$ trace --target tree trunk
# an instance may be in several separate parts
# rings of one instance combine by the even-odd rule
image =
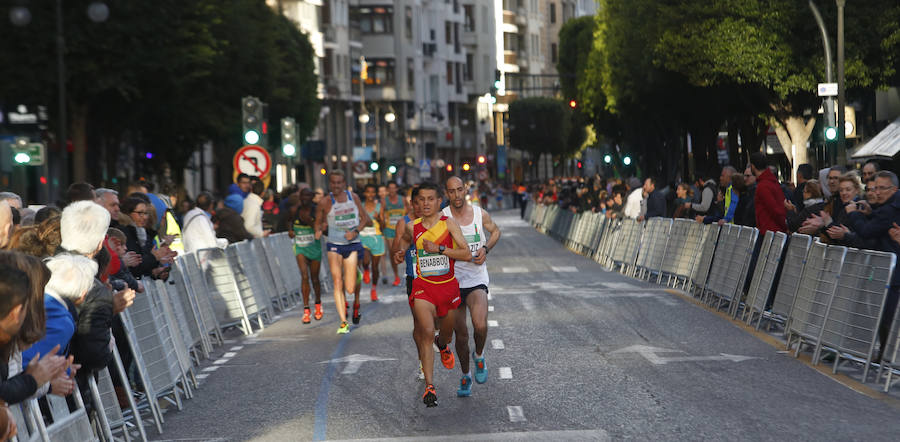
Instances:
[[[781,120],[773,119],[773,125],[775,128],[776,134],[788,160],[791,164],[791,180],[796,183],[796,174],[798,166],[808,162],[808,151],[806,146],[809,138],[815,125],[815,118],[809,118],[793,115],[784,117]]]
[[[85,104],[77,104],[72,106],[71,119],[71,136],[73,145],[72,164],[72,172],[73,170],[72,183],[87,182],[86,156],[87,146],[87,136],[88,106]]]

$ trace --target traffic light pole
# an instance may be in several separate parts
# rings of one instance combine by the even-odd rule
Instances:
[[[60,157],[58,175],[58,183],[55,187],[56,192],[51,192],[61,196],[60,186],[68,186],[68,166],[67,123],[66,94],[66,86],[64,56],[65,46],[63,23],[62,4],[62,0],[55,0],[57,37],[56,39],[57,61],[58,91],[58,115],[57,141]]]
[[[844,58],[844,8],[847,0],[836,0],[837,10],[837,80],[838,84],[837,129],[837,150],[838,161],[843,162],[846,155],[846,149],[845,108],[846,102],[845,91]]]
[[[821,15],[813,0],[809,0],[808,3],[811,10],[822,35],[825,54],[826,69],[826,82],[831,83],[833,82],[831,49],[825,25]],[[829,127],[834,125],[834,114],[835,116],[834,102],[832,97],[827,97],[825,101],[824,119]],[[831,155],[831,163],[836,164],[837,156],[833,149]],[[842,129],[838,128],[839,134]]]

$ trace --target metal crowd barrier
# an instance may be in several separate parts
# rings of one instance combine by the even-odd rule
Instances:
[[[260,328],[264,328],[263,319],[252,292],[239,286],[237,281],[238,273],[233,270],[225,251],[219,248],[197,250],[198,259],[205,264],[206,287],[220,328],[238,326],[246,335],[250,335],[253,331],[251,320],[256,319]],[[242,277],[242,281],[246,284],[246,277]]]
[[[834,354],[833,370],[837,371],[840,361],[852,361],[863,365],[862,380],[867,383],[869,370],[873,366],[879,325],[885,314],[884,308],[896,262],[895,254],[825,245],[807,235],[770,232],[758,239],[758,229],[733,225],[702,225],[689,220],[652,219],[646,222],[610,219],[594,213],[573,214],[553,206],[536,205],[527,211],[527,219],[536,229],[557,239],[576,252],[590,257],[609,270],[672,287],[679,287],[718,308],[726,306],[731,316],[759,329],[764,320],[770,325],[781,324],[787,339],[787,347],[797,354],[808,346],[811,350],[814,364],[818,364],[825,353]],[[893,321],[889,342],[881,343],[883,356],[876,379],[884,382],[885,392],[895,383],[894,371],[900,372],[900,321]],[[759,250],[755,263],[752,257],[757,246]]]
[[[182,281],[174,280],[176,287],[183,286],[196,310],[196,318],[201,330],[205,343],[207,356],[212,350],[214,340],[216,345],[223,345],[223,340],[220,325],[217,319],[212,300],[212,291],[208,287],[206,278],[197,255],[193,252],[185,255],[181,255],[176,258],[176,267],[182,270],[178,273],[182,277]]]
[[[266,285],[266,279],[262,277],[258,264],[253,255],[249,241],[245,240],[228,245],[225,250],[236,282],[242,295],[249,293],[252,297],[254,303],[259,312],[259,321],[260,329],[264,328],[263,317],[269,323],[274,315],[272,302],[269,296],[275,289]],[[245,306],[250,306],[246,300],[250,298],[245,297]]]

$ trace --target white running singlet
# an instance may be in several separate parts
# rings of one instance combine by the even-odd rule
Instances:
[[[455,276],[459,283],[460,288],[471,288],[480,285],[488,286],[489,282],[489,277],[486,264],[477,265],[471,262],[461,261],[456,261],[455,266]],[[487,239],[484,231],[482,217],[482,208],[473,205],[473,220],[471,224],[467,225],[460,224],[461,231],[467,242],[471,253],[474,257],[478,250],[486,244]],[[443,208],[443,214],[448,217],[453,218],[450,206]]]

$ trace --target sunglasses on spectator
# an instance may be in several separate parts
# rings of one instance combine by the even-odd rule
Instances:
[[[891,189],[895,187],[893,186],[876,186],[872,189],[875,191],[886,191]]]

